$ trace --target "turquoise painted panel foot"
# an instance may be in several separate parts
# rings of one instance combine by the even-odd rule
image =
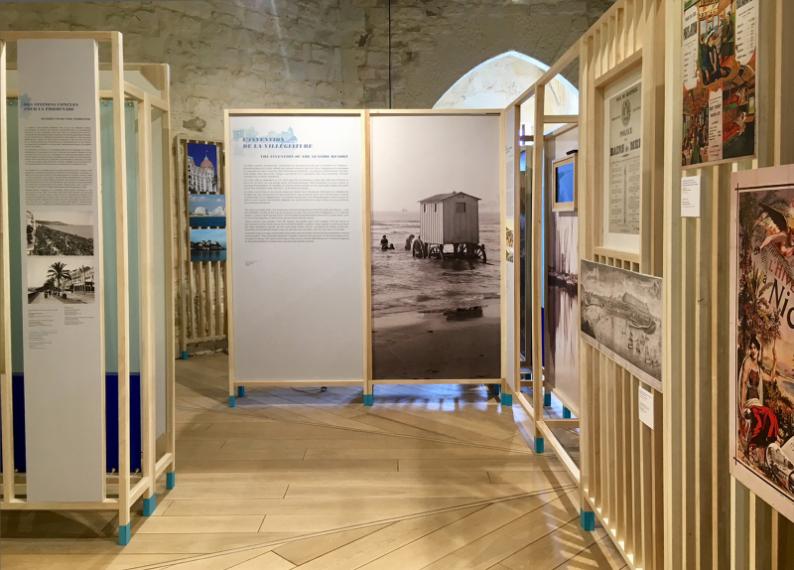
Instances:
[[[571,410],[564,406],[562,412],[564,420],[565,419],[570,419],[572,416]]]
[[[246,393],[246,391],[245,386],[238,386],[237,389],[237,396],[240,397],[245,397]]]
[[[156,495],[148,498],[144,497],[143,502],[143,516],[149,516],[153,515],[157,507],[157,499]]]
[[[500,397],[500,401],[501,405],[506,406],[512,406],[513,404],[513,398],[512,394],[506,393],[502,393]]]
[[[551,394],[550,392],[546,392],[544,395],[544,404],[542,404],[546,407],[550,407],[552,405]]]
[[[228,399],[228,406],[231,408],[235,408],[236,406],[236,397],[234,396],[229,396]]]
[[[544,438],[542,437],[537,437],[536,436],[534,444],[535,442],[534,449],[536,454],[543,454],[545,449],[545,445]]]
[[[364,394],[363,397],[363,402],[364,406],[366,406],[370,407],[374,405],[374,394]]]
[[[182,351],[180,355],[180,359],[184,360],[188,360],[189,359],[189,355],[187,351]]]
[[[176,473],[172,471],[173,472],[167,472],[166,477],[166,489],[171,490],[175,488],[176,480]]]
[[[591,511],[580,510],[580,522],[582,529],[586,531],[591,532],[595,530],[595,513]]]
[[[122,546],[128,545],[131,539],[131,524],[127,523],[129,524],[119,526],[118,535],[118,544]]]

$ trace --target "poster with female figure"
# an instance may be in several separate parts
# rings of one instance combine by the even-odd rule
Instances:
[[[789,185],[771,189],[763,184],[760,189],[741,187],[736,195],[733,239],[736,247],[733,259],[732,360],[733,468],[741,481],[781,512],[794,514],[794,355],[794,299],[791,294],[794,289],[794,176]],[[779,169],[764,169],[750,174],[763,173]]]
[[[758,0],[685,0],[682,27],[683,118],[682,165],[688,166],[752,156],[755,152],[757,43],[758,27]]]

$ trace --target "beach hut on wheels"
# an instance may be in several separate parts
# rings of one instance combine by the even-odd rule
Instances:
[[[433,195],[420,201],[420,236],[425,245],[422,252],[415,251],[413,255],[421,257],[440,258],[448,257],[475,258],[486,261],[485,247],[479,241],[479,214],[478,209],[480,198],[461,192],[453,192]]]

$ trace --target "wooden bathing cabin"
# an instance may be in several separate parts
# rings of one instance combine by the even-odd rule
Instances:
[[[479,214],[478,210],[480,198],[461,192],[451,192],[431,196],[420,201],[420,234],[424,247],[422,251],[414,250],[414,256],[436,258],[452,257],[477,258],[486,261],[485,246],[479,242]],[[451,246],[451,248],[445,250],[445,246]]]

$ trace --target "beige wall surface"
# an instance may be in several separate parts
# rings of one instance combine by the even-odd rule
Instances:
[[[396,108],[429,108],[463,74],[483,61],[513,48],[550,65],[611,4],[613,0],[392,0],[390,9],[387,0],[200,0],[126,1],[0,2],[0,30],[118,30],[124,34],[125,62],[165,62],[172,66],[172,127],[175,133],[204,138],[222,138],[222,109],[228,107],[313,107],[324,108],[389,107],[389,9],[391,13],[392,106]]]

